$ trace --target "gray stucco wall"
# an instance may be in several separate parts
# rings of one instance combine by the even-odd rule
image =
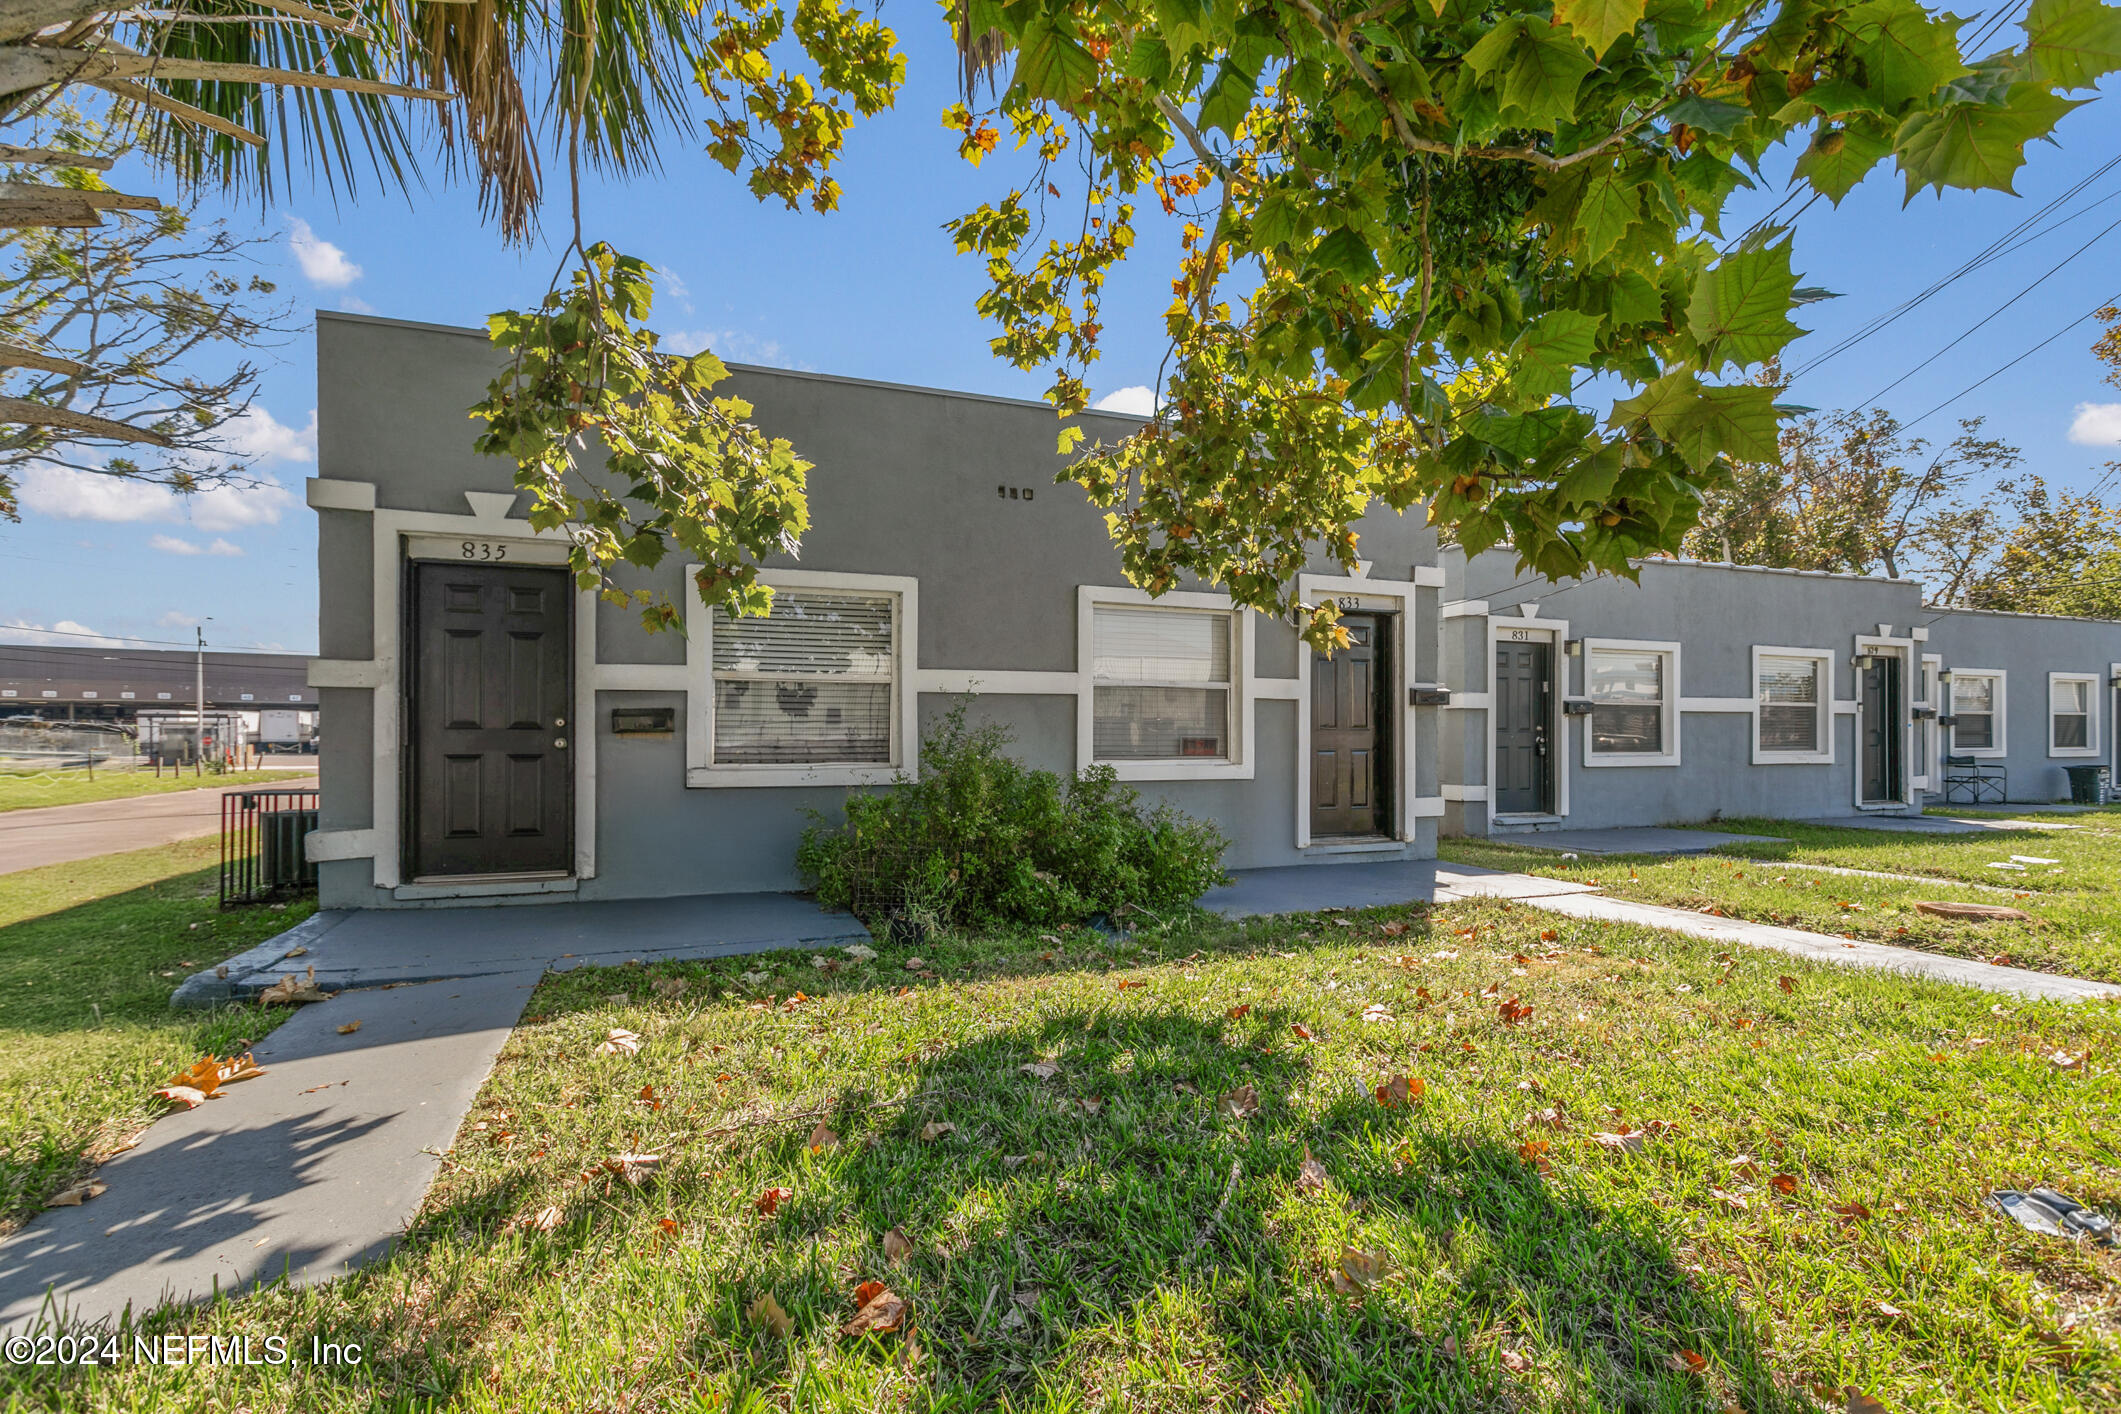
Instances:
[[[2031,615],[1964,611],[1932,612],[1931,645],[1952,669],[1996,669],[2005,672],[2004,731],[2010,800],[2035,802],[2068,798],[2066,766],[2115,764],[2115,691],[2108,681],[2113,664],[2121,663],[2121,623]],[[2096,756],[2055,756],[2049,751],[2049,675],[2052,671],[2094,675]]]
[[[917,577],[919,585],[918,668],[951,670],[1076,672],[1077,587],[1127,584],[1099,512],[1073,484],[1056,484],[1055,417],[1044,405],[740,367],[722,389],[751,401],[756,422],[810,459],[810,522],[799,557],[776,557],[770,566]],[[811,809],[835,816],[845,788],[687,788],[683,693],[599,692],[596,719],[597,872],[580,898],[794,888],[793,849]],[[480,398],[499,361],[480,332],[324,313],[319,320],[319,476],[375,485],[379,508],[464,514],[464,492],[509,490],[512,466],[475,453],[465,409]],[[1295,843],[1296,703],[1253,703],[1256,739],[1252,779],[1135,783],[1143,795],[1215,821],[1232,840],[1227,866],[1301,862]],[[371,655],[374,554],[367,515],[320,512],[320,636],[326,658]],[[371,827],[374,772],[399,769],[394,754],[373,749],[370,690],[328,689],[322,757],[326,829]],[[1059,771],[1074,767],[1076,700],[1070,695],[979,698],[973,713],[1008,725],[1025,760]],[[1414,566],[1435,564],[1435,538],[1419,517],[1383,511],[1360,522],[1361,550],[1377,578],[1408,579]],[[633,611],[605,604],[596,611],[600,663],[683,663],[683,637],[644,634]],[[327,863],[320,888],[327,906],[389,906],[400,901],[374,885],[369,861]],[[1258,675],[1291,679],[1304,659],[1293,627],[1255,622]],[[680,729],[671,737],[617,738],[609,732],[611,706],[675,706]],[[1435,676],[1436,592],[1421,594],[1409,681]],[[681,600],[683,564],[678,558],[631,581]],[[1422,790],[1434,791],[1436,713],[1424,708]],[[1133,420],[1093,414],[1090,435],[1124,436]],[[1403,855],[1433,854],[1435,820],[1425,819]],[[920,718],[930,723],[948,702],[923,693]]]
[[[1447,551],[1444,560],[1453,599],[1485,600],[1500,625],[1515,621],[1521,604],[1535,603],[1539,620],[1565,620],[1570,639],[1613,638],[1679,643],[1679,697],[1750,700],[1753,646],[1814,648],[1833,652],[1835,697],[1846,704],[1856,699],[1851,661],[1857,635],[1874,635],[1887,624],[1900,636],[1929,618],[1916,583],[1677,562],[1646,562],[1638,584],[1612,577],[1555,585],[1515,570],[1514,557],[1494,551],[1472,559]],[[1586,717],[1564,717],[1558,769],[1567,773],[1567,828],[1678,823],[1745,815],[1797,818],[1856,812],[1857,737],[1854,717],[1838,711],[1833,718],[1834,760],[1829,764],[1752,764],[1752,716],[1740,711],[1680,711],[1678,721],[1679,765],[1585,766]],[[1491,686],[1486,617],[1447,619],[1442,640],[1454,660],[1454,692],[1485,693]],[[1485,710],[1455,709],[1456,735],[1447,735],[1444,759],[1472,787],[1488,783],[1488,724]],[[1446,832],[1489,833],[1488,805],[1471,801],[1446,805]],[[1585,690],[1583,657],[1562,656],[1558,661],[1562,694],[1579,697]]]

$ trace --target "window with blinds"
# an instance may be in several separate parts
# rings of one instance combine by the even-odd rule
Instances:
[[[1756,703],[1758,746],[1762,752],[1818,754],[1822,752],[1822,680],[1824,661],[1820,658],[1763,654],[1758,658]]]
[[[1587,692],[1592,701],[1591,724],[1591,751],[1596,755],[1661,755],[1665,753],[1666,654],[1658,651],[1594,647],[1587,656]]]
[[[1092,742],[1094,760],[1114,762],[1229,758],[1232,680],[1231,615],[1221,611],[1099,606],[1094,609],[1092,674],[1094,707]]]
[[[896,692],[896,596],[784,588],[776,590],[768,616],[734,618],[717,608],[713,621],[713,762],[718,765],[892,764]]]
[[[1997,709],[1998,683],[1993,676],[1955,674],[1951,687],[1954,749],[1961,750],[1992,750],[1996,746],[1995,717]]]
[[[2050,678],[2051,750],[2088,750],[2091,745],[2091,715],[2092,681],[2080,678]]]

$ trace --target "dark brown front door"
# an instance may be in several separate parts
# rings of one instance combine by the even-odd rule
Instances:
[[[414,564],[411,699],[412,784],[407,815],[413,877],[571,871],[573,863],[571,767],[567,739],[582,726],[570,723],[570,591],[564,569],[467,565],[443,562]]]
[[[1310,825],[1312,837],[1385,835],[1390,832],[1391,735],[1386,704],[1390,690],[1387,620],[1371,614],[1343,614],[1340,621],[1350,634],[1351,644],[1329,656],[1315,651],[1311,671],[1312,712],[1311,716],[1312,790]]]
[[[1495,814],[1544,814],[1552,812],[1552,761],[1548,739],[1552,702],[1552,646],[1549,640],[1504,641],[1497,646],[1496,673],[1492,706],[1495,718],[1496,779],[1492,807]]]

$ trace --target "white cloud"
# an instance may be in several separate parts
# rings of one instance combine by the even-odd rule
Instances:
[[[339,301],[339,308],[346,312],[368,315],[374,315],[378,313],[377,309],[364,300],[352,295],[343,295]]]
[[[155,621],[157,626],[166,628],[185,627],[192,627],[200,622],[199,616],[189,612],[177,610],[170,610],[159,616]]]
[[[12,619],[0,623],[0,641],[18,644],[115,647],[124,645],[125,640],[108,636],[92,630],[75,621],[62,619],[49,627],[20,619]]]
[[[200,531],[217,532],[278,523],[284,514],[299,505],[295,496],[276,482],[266,479],[253,486],[218,486],[184,496],[157,484],[43,464],[32,464],[20,474],[19,502],[24,508],[57,518],[122,523],[186,523]]]
[[[662,334],[658,345],[666,353],[689,355],[708,349],[726,361],[786,368],[807,369],[807,365],[792,360],[779,341],[735,330],[683,329]]]
[[[2069,441],[2081,445],[2104,446],[2121,445],[2121,403],[2086,403],[2077,404],[2069,433]]]
[[[360,279],[363,273],[362,267],[348,259],[343,249],[331,242],[318,238],[307,221],[297,216],[290,216],[289,247],[304,275],[313,283],[331,288],[345,287]]]
[[[150,540],[150,547],[161,552],[183,556],[207,555],[221,557],[236,557],[245,554],[241,547],[223,538],[217,538],[205,546],[179,537],[156,533]]]
[[[279,422],[268,409],[255,403],[224,425],[220,432],[232,452],[249,460],[306,462],[314,460],[317,446],[317,411],[312,407],[304,427],[296,429]]]
[[[1153,416],[1159,401],[1147,385],[1133,385],[1114,390],[1092,404],[1095,409],[1144,417]]]

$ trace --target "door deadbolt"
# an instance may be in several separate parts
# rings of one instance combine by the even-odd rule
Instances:
[[[554,726],[564,728],[566,724],[565,717],[554,717]]]
[[[560,737],[555,739],[554,744],[555,749],[559,749],[563,750],[567,748],[567,741],[565,737]]]

